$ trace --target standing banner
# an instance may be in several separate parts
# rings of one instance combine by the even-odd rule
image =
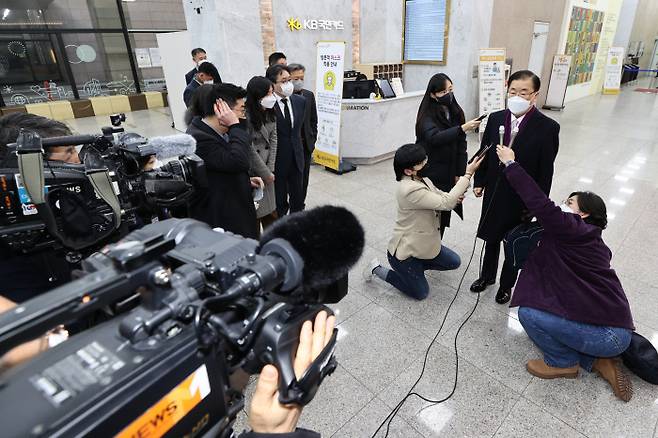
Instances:
[[[624,57],[624,47],[609,47],[605,71],[603,90],[603,94],[618,94],[620,91],[620,86],[622,74],[622,69]]]
[[[488,114],[505,109],[505,69],[506,49],[502,48],[488,48],[480,50],[478,75],[479,79],[479,115]],[[480,125],[479,132],[483,134],[488,120],[488,116]]]
[[[555,55],[553,61],[547,94],[546,101],[543,108],[550,109],[563,109],[569,78],[572,55]]]
[[[345,54],[345,42],[331,41],[319,41],[317,47],[316,92],[315,91],[318,121],[318,132],[314,155],[314,161],[321,165],[338,171],[340,167],[340,138],[341,110]]]

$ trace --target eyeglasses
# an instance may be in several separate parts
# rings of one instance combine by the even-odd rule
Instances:
[[[527,99],[531,97],[536,92],[529,92],[523,91],[518,93],[515,91],[510,91],[512,90],[508,91],[508,94],[510,97],[519,96],[525,99]]]

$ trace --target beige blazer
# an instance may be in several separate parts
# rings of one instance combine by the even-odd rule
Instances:
[[[424,183],[409,177],[403,177],[398,186],[396,195],[398,206],[397,219],[393,234],[388,246],[388,252],[393,255],[399,260],[405,260],[411,256],[421,259],[434,259],[439,253],[441,248],[440,223],[439,211],[450,211],[458,204],[458,198],[468,190],[470,183],[470,177],[462,176],[448,194],[436,188],[428,178],[423,179]]]

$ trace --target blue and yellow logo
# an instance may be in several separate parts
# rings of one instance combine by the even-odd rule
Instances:
[[[287,25],[290,31],[301,30],[302,30],[302,25],[301,21],[297,18],[291,18],[287,20]]]

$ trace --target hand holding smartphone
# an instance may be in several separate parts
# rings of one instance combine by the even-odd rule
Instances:
[[[473,156],[471,158],[468,162],[468,164],[472,163],[475,160],[485,156],[488,151],[493,145],[494,144],[490,144],[483,147]]]

